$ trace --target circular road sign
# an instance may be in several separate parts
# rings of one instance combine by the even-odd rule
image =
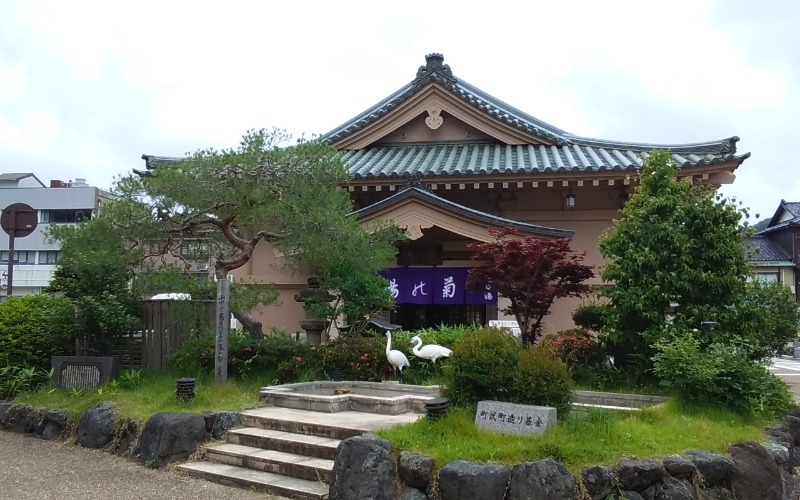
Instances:
[[[29,205],[22,203],[14,203],[3,209],[0,219],[0,225],[7,234],[17,237],[22,237],[27,236],[35,230],[38,224],[36,211]]]

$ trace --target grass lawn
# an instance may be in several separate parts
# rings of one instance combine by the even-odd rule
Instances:
[[[270,384],[275,375],[254,376],[244,380],[229,379],[228,384],[221,386],[215,385],[212,376],[202,376],[197,379],[196,397],[189,401],[180,401],[175,396],[176,381],[182,375],[160,372],[142,372],[143,379],[134,387],[132,382],[127,384],[107,384],[98,389],[85,391],[44,388],[35,392],[19,394],[13,401],[39,408],[66,410],[72,419],[77,419],[87,409],[97,402],[107,400],[114,402],[120,410],[119,415],[145,421],[152,415],[161,411],[199,413],[204,411],[225,410],[240,410],[247,406],[257,405],[259,388]]]
[[[393,442],[402,450],[410,450],[433,456],[439,467],[453,460],[467,460],[513,464],[552,457],[563,464],[573,473],[591,465],[612,464],[623,458],[648,458],[682,453],[688,449],[702,449],[715,452],[725,452],[732,443],[747,440],[762,440],[766,422],[758,422],[724,410],[680,408],[675,402],[637,412],[616,413],[600,410],[572,414],[542,436],[526,437],[477,430],[474,424],[475,413],[474,409],[452,409],[445,418],[433,422],[426,418],[414,423],[380,431],[380,435]]]

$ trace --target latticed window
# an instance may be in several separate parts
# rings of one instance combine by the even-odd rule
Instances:
[[[15,250],[14,255],[14,264],[34,264],[36,263],[35,259],[36,255],[36,251]],[[9,251],[0,251],[0,263],[4,264],[8,264],[9,258]]]

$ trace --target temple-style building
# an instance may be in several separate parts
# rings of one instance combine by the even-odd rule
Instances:
[[[397,263],[384,273],[391,281],[398,304],[390,319],[408,328],[503,319],[504,300],[489,289],[476,294],[462,288],[467,269],[475,265],[466,246],[469,242],[492,241],[487,229],[515,226],[520,234],[546,238],[572,237],[572,249],[586,252],[586,263],[598,267],[603,263],[597,243],[602,231],[610,226],[631,192],[644,158],[655,149],[669,150],[683,177],[717,186],[733,182],[735,170],[750,154],[736,154],[737,137],[689,144],[646,144],[579,137],[538,119],[457,78],[440,54],[430,54],[411,81],[381,101],[326,134],[325,138],[344,152],[343,160],[353,177],[348,185],[356,208],[355,214],[361,221],[390,220],[407,229],[410,240],[400,250]],[[281,305],[261,312],[265,327],[274,326],[295,332],[304,313],[292,297],[306,285],[306,276],[282,274],[271,266],[280,257],[267,243],[260,242],[250,262],[238,271],[237,278],[277,283],[281,293]],[[572,327],[571,313],[580,300],[557,300],[546,322],[545,333]]]

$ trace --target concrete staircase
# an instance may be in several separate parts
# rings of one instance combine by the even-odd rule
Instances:
[[[340,440],[383,428],[416,420],[421,415],[413,413],[386,415],[348,411],[329,413],[274,407],[267,407],[242,411],[243,428],[229,431],[226,442],[206,446],[203,461],[188,462],[178,466],[178,470],[224,484],[250,488],[292,498],[325,499],[328,495],[330,477],[337,448]]]

